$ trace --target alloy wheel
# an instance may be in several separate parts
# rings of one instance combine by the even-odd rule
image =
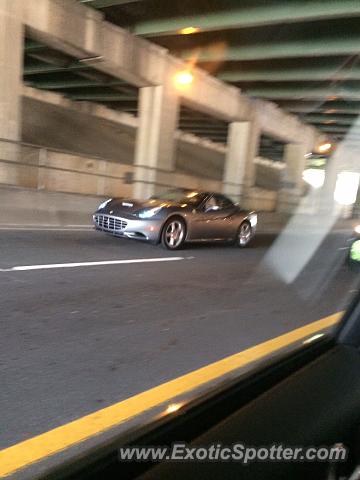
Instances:
[[[166,227],[165,234],[165,238],[167,245],[171,248],[176,248],[181,244],[184,237],[184,228],[183,223],[179,220],[172,220]]]
[[[244,222],[240,227],[238,235],[238,242],[240,246],[244,246],[250,241],[251,235],[251,227],[249,223],[248,222]]]

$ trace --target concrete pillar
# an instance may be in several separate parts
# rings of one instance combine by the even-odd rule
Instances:
[[[307,152],[307,145],[293,143],[285,145],[284,156],[285,165],[286,164],[283,187],[279,193],[278,198],[278,211],[286,213],[292,213],[298,205],[303,191],[303,185],[302,172],[304,171],[306,164],[306,159],[305,155]]]
[[[162,184],[166,184],[164,178],[168,180],[168,176],[167,172],[171,172],[174,168],[174,156],[175,134],[177,125],[179,105],[178,97],[170,85],[165,85],[146,87],[140,88],[139,111],[139,124],[136,138],[135,157],[134,194],[135,198],[147,198],[155,192],[161,189]]]
[[[254,122],[247,121],[243,122],[234,122],[230,123],[228,133],[227,149],[223,179],[223,193],[229,195],[233,200],[238,201],[243,197],[250,188],[254,186],[255,180],[255,165],[254,160],[256,156],[259,142],[259,129]]]
[[[284,160],[286,164],[285,176],[285,180],[288,188],[295,190],[297,193],[301,193],[303,182],[302,178],[302,174],[305,168],[306,163],[306,159],[305,155],[307,152],[307,146],[304,144],[286,144],[284,152]]]
[[[22,0],[1,0],[0,3],[0,139],[20,140],[21,136],[21,115],[20,111],[21,103],[22,77],[23,59],[23,42],[24,40],[22,20]]]

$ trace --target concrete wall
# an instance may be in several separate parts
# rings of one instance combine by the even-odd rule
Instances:
[[[0,191],[0,200],[1,204],[0,215],[0,225],[15,226],[50,226],[91,225],[91,215],[102,200],[102,197],[39,191],[23,188],[1,186]]]
[[[81,154],[100,157],[125,164],[133,164],[135,136],[134,130],[123,125],[83,113],[71,110],[47,103],[35,100],[31,98],[23,97],[22,108],[22,141],[33,144],[75,152]]]
[[[282,184],[284,177],[286,167],[285,163],[281,162],[274,162],[270,160],[260,157],[255,158],[255,186],[259,187],[263,189],[274,191],[278,191],[282,188]]]
[[[176,171],[198,176],[201,178],[207,178],[220,181],[222,180],[225,158],[225,154],[221,152],[205,148],[201,146],[184,143],[177,139],[175,147],[175,165]]]
[[[84,155],[97,156],[118,163],[132,165],[134,161],[135,141],[135,129],[113,122],[80,112],[71,111],[65,108],[36,100],[24,96],[23,101],[22,132],[22,141],[28,143],[74,152]],[[215,180],[221,180],[225,158],[225,154],[202,145],[191,144],[176,138],[175,153],[175,172],[198,176]]]
[[[22,145],[0,141],[1,156],[0,161],[0,184],[57,192],[64,192],[88,195],[123,196],[133,196],[132,187],[128,180],[129,175],[134,176],[137,167],[99,158],[36,147],[22,144]],[[159,188],[164,189],[175,187],[184,187],[214,190],[221,190],[221,181],[177,172],[161,171],[159,177],[158,183]]]
[[[266,190],[258,187],[254,187],[245,193],[242,203],[242,206],[246,209],[259,211],[266,212],[272,212],[276,211],[278,204],[278,193],[275,191]]]
[[[12,148],[7,163],[0,163],[0,183],[56,192],[79,193],[85,195],[124,196],[132,196],[132,185],[125,181],[126,176],[134,173],[135,128],[91,115],[48,103],[33,98],[23,97],[22,141],[44,146],[43,149],[21,146],[15,154]],[[216,149],[191,139],[185,140],[177,133],[175,151],[175,172],[161,172],[158,178],[159,185],[158,190],[176,186],[221,191],[225,157],[225,148]],[[243,202],[245,206],[264,211],[274,211],[278,197],[275,191],[279,186],[279,170],[256,163],[256,189],[247,195]]]

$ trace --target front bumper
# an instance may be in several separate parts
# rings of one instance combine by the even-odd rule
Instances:
[[[133,219],[100,213],[95,213],[93,216],[93,220],[95,229],[120,237],[133,238],[147,241],[156,242],[159,240],[162,224],[162,220],[145,219],[147,220],[139,219]]]

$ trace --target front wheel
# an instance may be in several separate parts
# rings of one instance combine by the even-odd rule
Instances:
[[[251,225],[248,221],[244,221],[240,226],[237,233],[236,238],[236,245],[239,247],[246,247],[249,243],[252,237],[252,230]]]
[[[180,249],[184,243],[186,230],[185,224],[183,220],[179,218],[170,219],[166,222],[162,231],[161,241],[163,246],[169,250],[173,250]]]

